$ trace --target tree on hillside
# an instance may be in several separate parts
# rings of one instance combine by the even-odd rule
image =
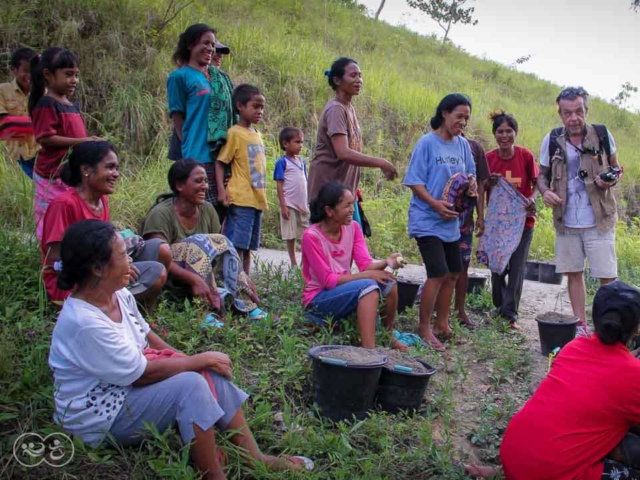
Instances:
[[[380,5],[375,14],[375,20],[378,20],[382,10],[384,8],[386,1],[387,0],[381,0],[381,1]]]
[[[464,7],[469,0],[407,0],[408,5],[421,11],[431,17],[440,27],[444,32],[442,43],[444,44],[448,39],[450,31],[453,25],[458,24],[468,24],[475,25],[479,22],[473,16],[475,9],[474,7]]]
[[[637,11],[640,9],[640,0],[632,0],[631,5],[634,10]]]
[[[618,94],[613,100],[616,103],[622,108],[626,108],[628,100],[635,94],[638,92],[639,88],[633,85],[629,82],[627,82],[622,85],[621,90]]]

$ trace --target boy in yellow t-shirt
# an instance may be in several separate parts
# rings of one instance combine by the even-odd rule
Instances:
[[[260,242],[262,211],[267,209],[266,194],[266,157],[261,135],[254,127],[262,118],[266,101],[261,91],[255,86],[243,84],[235,88],[232,97],[233,104],[239,113],[239,123],[228,130],[226,143],[220,151],[216,164],[216,178],[218,190],[218,200],[224,205],[230,207],[221,232],[229,238],[243,260],[243,268],[248,276],[251,263],[251,251],[258,249]],[[225,164],[229,164],[231,169],[231,177],[226,188],[223,181]]]
[[[29,48],[24,47],[13,51],[11,55],[9,69],[14,78],[12,82],[0,84],[0,132],[10,130],[7,124],[22,118],[28,121],[29,114],[27,105],[30,88],[30,63],[36,52]],[[6,143],[8,158],[18,162],[23,171],[32,179],[34,160],[39,147],[32,133],[6,138],[0,133]],[[30,122],[28,127],[32,128]]]

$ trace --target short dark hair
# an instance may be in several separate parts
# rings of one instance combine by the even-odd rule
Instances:
[[[70,290],[76,286],[83,286],[93,278],[93,268],[102,268],[108,264],[113,252],[113,242],[117,234],[115,227],[110,223],[94,219],[88,219],[72,224],[65,232],[60,248],[60,258],[62,262],[62,269],[58,272],[57,285],[61,290]]]
[[[202,167],[204,165],[192,159],[182,159],[173,163],[168,172],[167,178],[172,193],[166,193],[158,196],[155,203],[157,204],[169,198],[180,196],[177,186],[180,183],[186,182],[194,169],[198,167]]]
[[[191,25],[181,34],[180,34],[177,46],[172,58],[175,64],[181,66],[185,65],[190,61],[191,49],[200,39],[203,35],[210,32],[216,35],[218,31],[206,24],[199,23]]]
[[[343,78],[345,74],[346,67],[350,64],[354,64],[358,65],[358,62],[348,57],[341,57],[333,62],[329,70],[325,70],[325,74],[328,78],[328,82],[331,87],[334,91],[337,90],[338,86],[335,82],[335,78]]]
[[[238,104],[245,106],[249,102],[250,102],[253,97],[257,95],[263,95],[262,91],[258,87],[248,84],[239,84],[234,90],[232,95],[232,99],[234,110]]]
[[[503,110],[502,110],[491,113],[489,116],[490,120],[493,122],[492,127],[492,133],[495,134],[497,130],[502,124],[506,122],[517,134],[518,132],[518,125],[517,121],[513,115],[507,113]]]
[[[323,221],[326,217],[326,207],[335,208],[341,201],[344,195],[344,192],[350,190],[344,183],[333,181],[324,184],[314,199],[310,203],[310,223],[314,224]]]
[[[442,124],[444,120],[443,113],[446,112],[451,112],[457,107],[461,105],[467,105],[471,110],[472,106],[470,98],[464,94],[458,93],[452,93],[443,98],[438,105],[434,116],[430,119],[430,125],[433,130],[437,130]]]
[[[285,150],[284,142],[289,142],[295,138],[299,136],[303,135],[303,131],[299,128],[295,127],[290,127],[290,126],[282,129],[279,135],[279,144],[282,150]]]
[[[556,98],[556,103],[559,105],[560,100],[575,100],[578,98],[582,98],[586,107],[590,96],[588,92],[583,87],[579,86],[577,87],[567,87],[562,90]]]
[[[63,166],[60,175],[63,182],[70,186],[76,186],[81,184],[82,180],[82,176],[81,167],[85,165],[94,167],[101,161],[111,152],[117,153],[114,145],[107,141],[87,141],[79,144],[73,147],[67,161]]]
[[[10,59],[10,66],[16,68],[20,68],[21,62],[25,61],[30,63],[33,57],[36,56],[36,52],[32,49],[27,47],[22,47],[12,51]]]
[[[79,62],[78,58],[74,52],[57,47],[51,47],[46,50],[40,55],[33,56],[31,60],[31,88],[28,103],[29,114],[31,115],[38,102],[44,95],[46,87],[47,87],[43,72],[46,69],[53,73],[59,69],[74,68],[78,66]]]

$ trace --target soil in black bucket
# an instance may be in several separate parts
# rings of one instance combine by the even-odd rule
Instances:
[[[387,361],[386,356],[374,351],[356,347],[331,345],[314,347],[309,352],[313,365],[313,381],[314,399],[319,409],[321,415],[335,421],[358,419],[364,419],[373,407],[382,367]]]
[[[487,277],[480,275],[474,275],[472,274],[468,276],[467,293],[474,294],[481,293],[485,287],[487,282]]]
[[[542,356],[547,356],[556,348],[561,348],[575,338],[578,319],[569,315],[565,315],[555,312],[547,312],[537,316],[535,319],[538,325],[540,339],[541,351]]]
[[[561,285],[563,276],[561,273],[556,273],[556,267],[555,263],[549,262],[540,262],[539,267],[539,281],[542,283]]]
[[[359,365],[372,365],[384,362],[385,354],[374,350],[350,346],[345,346],[324,349],[320,355],[322,358],[328,358],[346,361],[348,365],[352,366]]]
[[[388,360],[382,371],[376,399],[376,404],[382,409],[391,413],[403,411],[413,414],[419,409],[424,397],[430,378],[436,371],[424,361],[406,356],[398,351],[391,350],[386,352]],[[410,368],[411,371],[397,371],[395,366]]]
[[[525,267],[525,279],[531,281],[539,281],[539,276],[540,276],[539,272],[540,262],[536,261],[527,261]]]
[[[408,356],[397,350],[391,349],[378,349],[376,350],[387,357],[387,363],[382,367],[385,369],[394,370],[395,364],[404,367],[411,368],[414,373],[426,373],[428,370],[419,360]]]
[[[412,306],[416,303],[418,291],[420,287],[420,283],[413,282],[406,280],[398,280],[397,284],[398,290],[398,301],[397,312],[400,314],[404,313],[406,309]]]

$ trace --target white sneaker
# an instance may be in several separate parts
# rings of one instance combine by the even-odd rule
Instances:
[[[575,338],[584,337],[586,337],[590,335],[587,324],[583,322],[582,322],[577,325]]]

